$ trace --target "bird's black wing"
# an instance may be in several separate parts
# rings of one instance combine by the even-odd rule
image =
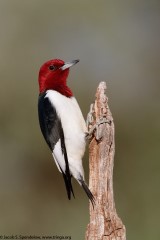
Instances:
[[[66,166],[65,173],[62,169],[59,163],[55,160],[57,163],[63,175],[67,192],[68,197],[70,200],[71,196],[71,191],[74,197],[74,194],[71,182],[71,176],[69,168],[67,153],[65,145],[64,137],[64,133],[62,127],[62,125],[60,119],[57,114],[56,110],[49,100],[46,96],[46,93],[44,93],[39,95],[38,106],[39,121],[41,130],[44,137],[48,145],[52,152],[53,152],[55,146],[58,141],[60,140],[61,144],[61,150],[64,157],[65,165]]]

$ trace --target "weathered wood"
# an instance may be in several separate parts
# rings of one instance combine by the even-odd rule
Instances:
[[[94,210],[90,203],[90,222],[87,227],[86,235],[85,240],[126,240],[126,232],[125,227],[120,219],[117,214],[115,206],[113,191],[113,177],[114,155],[115,151],[114,128],[114,124],[112,116],[108,104],[108,99],[105,93],[106,89],[106,82],[101,82],[98,87],[96,94],[96,98],[95,103],[91,105],[90,111],[88,117],[89,130],[93,131],[93,135],[89,145],[89,166],[90,170],[89,177],[89,186],[95,198],[95,203]],[[95,123],[96,127],[94,131],[93,130]]]

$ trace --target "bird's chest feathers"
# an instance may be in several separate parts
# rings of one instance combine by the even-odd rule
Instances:
[[[56,91],[52,90],[48,90],[46,96],[50,101],[52,105],[56,110],[58,116],[62,124],[63,130],[66,138],[73,134],[74,134],[75,137],[78,134],[84,134],[85,131],[86,133],[86,125],[80,109],[78,104],[75,98],[73,97],[69,98],[61,94]]]

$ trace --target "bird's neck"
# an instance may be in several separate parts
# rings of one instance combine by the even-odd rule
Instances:
[[[47,81],[47,84],[45,84],[45,81],[39,81],[39,83],[40,89],[39,87],[40,93],[42,93],[48,90],[54,90],[58,92],[67,97],[72,97],[73,95],[72,91],[71,90],[66,84],[67,83],[63,82],[60,84],[59,82],[53,81],[55,82],[51,81]]]
[[[55,86],[53,90],[54,90],[65,96],[70,98],[71,96],[72,98],[73,94],[71,90],[67,85],[62,85],[64,86],[60,85],[59,86]]]

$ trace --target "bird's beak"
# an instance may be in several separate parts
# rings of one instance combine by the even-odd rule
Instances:
[[[74,60],[70,62],[65,62],[63,66],[59,68],[62,70],[62,71],[69,68],[74,65],[78,63],[80,61],[78,60]]]

